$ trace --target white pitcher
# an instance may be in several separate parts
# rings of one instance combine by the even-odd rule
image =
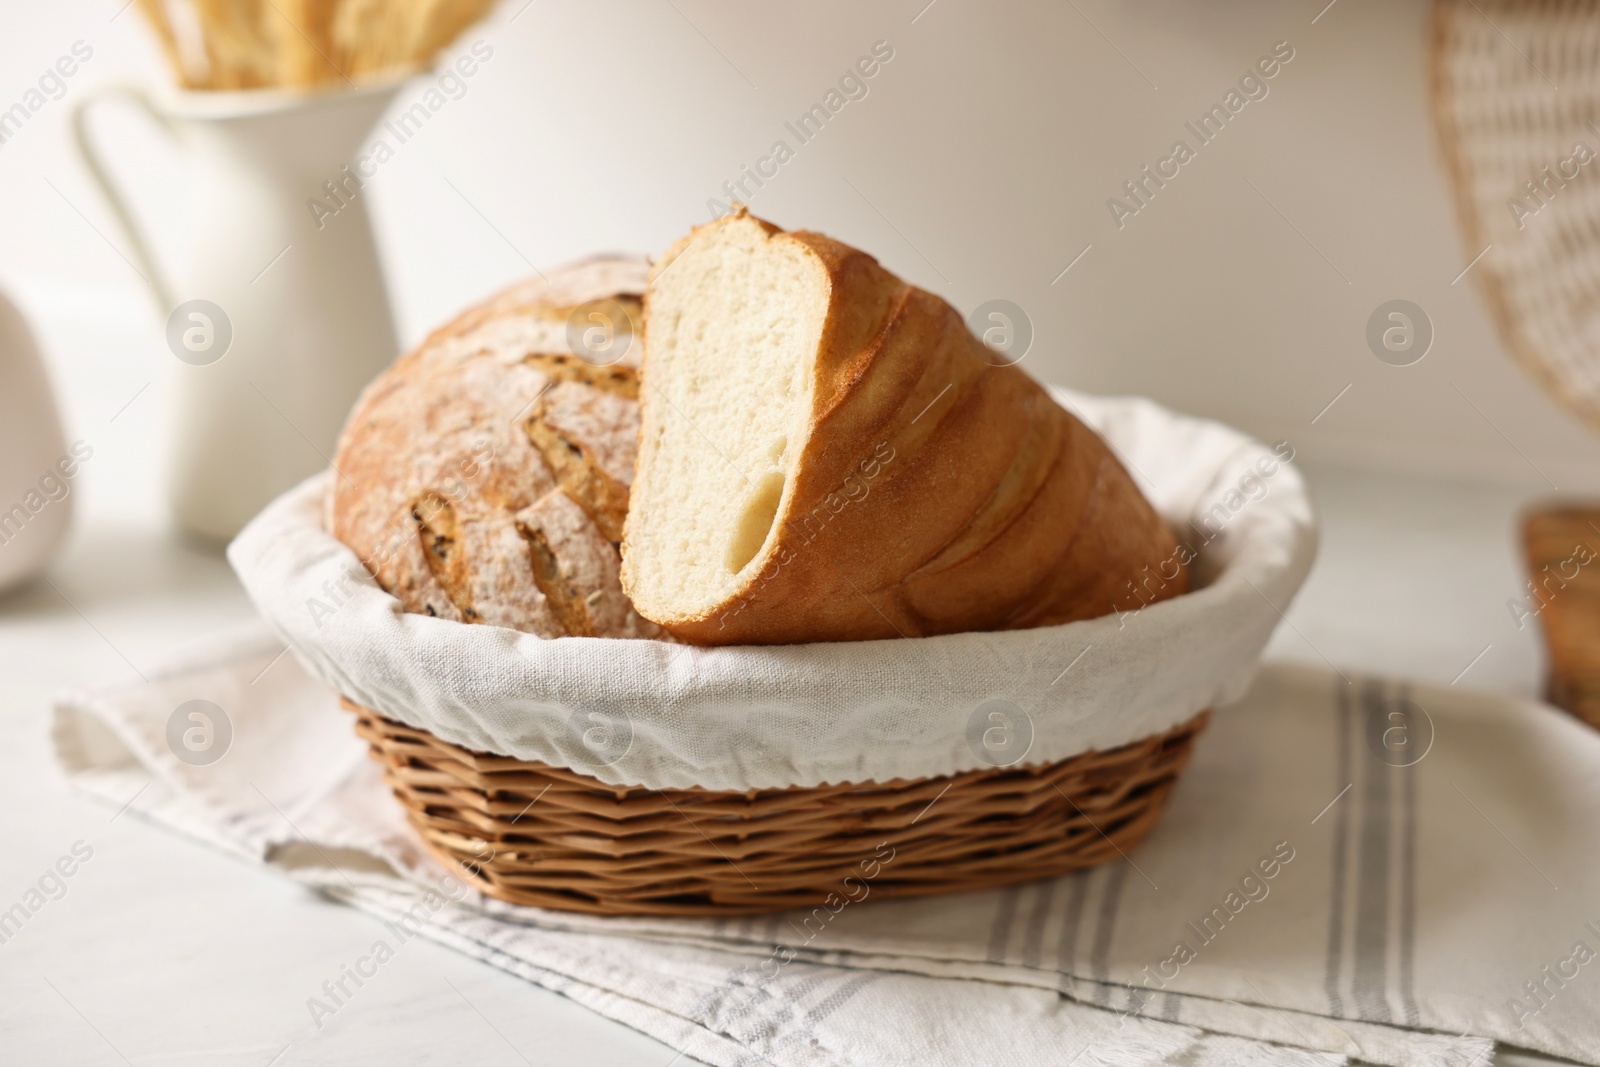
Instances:
[[[93,453],[87,441],[69,451],[42,360],[28,326],[19,311],[0,294],[0,592],[18,584],[42,570],[64,543],[72,506],[73,479],[83,460]]]
[[[336,435],[359,390],[397,354],[394,327],[357,166],[357,151],[403,82],[392,81],[359,89],[313,93],[284,91],[174,92],[157,99],[135,89],[113,86],[83,100],[73,116],[78,148],[116,214],[165,318],[174,394],[169,483],[173,512],[184,529],[207,538],[228,540],[271,498],[331,462]],[[194,254],[165,275],[92,139],[86,119],[90,108],[112,96],[143,106],[181,145],[194,172],[199,240]]]

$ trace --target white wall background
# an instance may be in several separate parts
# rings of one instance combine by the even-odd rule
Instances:
[[[1037,334],[1024,366],[1040,377],[1099,392],[1136,392],[1294,444],[1306,459],[1488,479],[1526,487],[1600,487],[1600,441],[1546,400],[1502,350],[1468,278],[1450,285],[1475,251],[1461,248],[1423,104],[1424,3],[1341,0],[1312,24],[1326,0],[1143,3],[944,0],[831,0],[805,6],[684,0],[510,0],[462,41],[488,40],[495,57],[368,186],[404,342],[504,283],[542,266],[606,249],[658,251],[707,214],[706,201],[777,138],[879,39],[894,47],[894,60],[750,202],[755,211],[787,227],[819,229],[874,252],[887,266],[967,310],[995,296],[1025,307]],[[116,427],[129,462],[150,456],[161,427],[161,323],[117,247],[124,242],[72,153],[65,128],[71,102],[97,81],[166,79],[154,46],[134,11],[115,17],[123,0],[65,0],[47,5],[5,0],[7,32],[0,36],[0,106],[10,105],[77,39],[90,43],[95,57],[0,153],[0,282],[40,324],[72,424],[102,424],[145,380],[159,383]],[[1176,138],[1280,39],[1297,53],[1269,88],[1119,232],[1105,201]],[[136,117],[121,114],[103,123],[116,155],[144,169],[138,197],[161,231],[183,231],[185,194],[182,160]],[[1411,368],[1381,364],[1365,346],[1365,321],[1376,305],[1400,296],[1422,305],[1436,326],[1432,353]],[[113,495],[118,487],[100,473],[86,492]],[[1312,420],[1347,384],[1352,388],[1312,426]]]

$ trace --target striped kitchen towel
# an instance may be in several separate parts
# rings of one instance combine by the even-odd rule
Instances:
[[[56,711],[57,754],[76,783],[120,804],[150,782],[131,810],[276,866],[389,921],[385,936],[427,935],[573,997],[710,1064],[981,1064],[1340,1063],[1346,1057],[1400,1067],[1484,1065],[1494,1039],[1600,1065],[1600,965],[1600,856],[1584,842],[1600,818],[1600,736],[1542,705],[1445,689],[1415,688],[1298,667],[1268,666],[1244,701],[1217,712],[1155,833],[1123,859],[1071,876],[994,891],[903,901],[858,900],[836,910],[710,920],[596,918],[510,906],[476,895],[422,852],[335,702],[268,638],[224,642],[141,686],[64,697]],[[178,706],[203,698],[225,712],[231,738],[225,756],[202,766],[174,755],[167,726]],[[308,1002],[307,1042],[336,1004]]]

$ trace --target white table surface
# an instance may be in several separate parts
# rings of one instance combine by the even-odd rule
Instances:
[[[42,291],[28,293],[61,384],[73,436],[95,440],[97,451],[79,486],[80,522],[48,578],[0,599],[0,806],[7,828],[0,854],[0,910],[10,905],[77,839],[92,844],[95,857],[0,950],[0,1062],[22,1064],[408,1064],[693,1065],[693,1059],[516,978],[427,942],[416,941],[319,1031],[312,1024],[305,1000],[372,944],[377,921],[273,875],[72,795],[53,762],[47,731],[50,696],[66,686],[126,680],[187,644],[251,617],[251,608],[218,552],[184,543],[166,530],[158,500],[160,387],[135,401],[113,424],[109,417],[157,373],[155,352],[124,353],[114,321],[130,309],[101,309]],[[1304,457],[1325,532],[1319,563],[1271,645],[1270,656],[1529,696],[1538,693],[1541,667],[1534,629],[1518,631],[1505,603],[1521,585],[1514,539],[1516,516],[1533,495],[1512,489],[1325,468]],[[1502,1055],[1500,1063],[1550,1062]]]

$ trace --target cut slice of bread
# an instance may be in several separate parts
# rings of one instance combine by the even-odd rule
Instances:
[[[986,350],[946,302],[903,283],[866,255],[819,234],[783,231],[742,211],[695,230],[655,266],[647,292],[639,454],[623,546],[622,584],[640,614],[686,640],[710,644],[847,640],[1040,625],[1099,615],[1184,591],[1188,583],[1172,535],[1101,440],[1056,404],[1027,375]]]
[[[626,533],[634,589],[659,611],[678,616],[705,615],[739,591],[742,576],[765,544],[805,434],[813,364],[828,300],[828,277],[802,244],[768,241],[770,227],[747,216],[685,245],[656,273],[647,330],[656,383],[654,416],[642,430],[639,470],[651,472],[643,506]]]

